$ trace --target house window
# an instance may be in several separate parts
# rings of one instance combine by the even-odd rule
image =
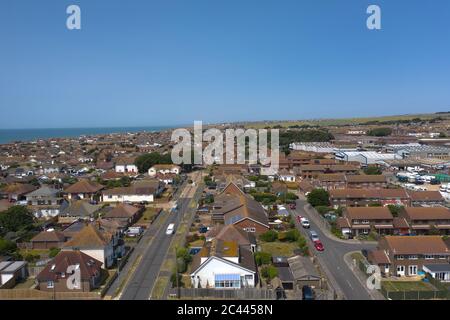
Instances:
[[[370,224],[370,221],[368,220],[362,220],[362,224]]]
[[[418,269],[417,265],[410,265],[408,269],[410,277],[411,276],[417,275],[417,271]]]
[[[52,281],[48,281],[47,284],[47,288],[51,288],[49,289],[54,288],[54,282]]]
[[[397,260],[404,260],[404,256],[402,255],[398,255],[397,258]]]
[[[442,260],[447,258],[445,257],[447,256],[442,255],[439,255],[438,258]]]
[[[416,255],[410,255],[409,258],[411,260],[417,260],[418,258],[418,256]]]
[[[430,260],[434,259],[434,256],[432,255],[425,255],[425,260]]]
[[[244,231],[248,232],[252,232],[252,233],[256,232],[256,228],[254,227],[246,227],[248,228],[244,228]]]

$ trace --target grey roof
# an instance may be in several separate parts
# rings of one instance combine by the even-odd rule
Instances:
[[[13,262],[1,262],[0,265],[0,273],[3,274],[9,273],[13,273],[18,270],[26,266],[27,262],[25,261],[15,261]]]
[[[27,194],[26,196],[29,197],[56,197],[60,191],[56,189],[48,187],[49,186],[44,186],[40,188]]]
[[[450,263],[445,263],[447,264],[432,264],[424,265],[424,268],[427,268],[429,271],[434,272],[450,272]]]
[[[73,202],[67,207],[62,211],[61,216],[82,217],[88,217],[90,216],[100,209],[102,207],[99,205],[93,205],[83,200],[79,200]]]
[[[278,276],[282,282],[292,282],[294,281],[294,277],[290,267],[277,267],[278,271]]]
[[[313,277],[316,278],[320,278],[320,276],[317,270],[314,266],[310,259],[307,257],[297,256],[293,256],[295,257],[288,258],[289,265],[295,280],[296,280]]]

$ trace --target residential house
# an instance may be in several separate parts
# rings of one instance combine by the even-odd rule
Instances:
[[[100,205],[94,205],[85,200],[70,201],[72,202],[68,206],[61,211],[58,217],[58,223],[66,225],[71,224],[79,220],[90,220],[94,219],[97,214],[100,211],[101,207]]]
[[[6,198],[11,201],[19,201],[26,200],[26,194],[27,194],[39,188],[35,186],[30,184],[14,183],[12,184],[6,185],[5,187],[0,190],[0,195],[4,198]]]
[[[124,253],[124,247],[122,239],[120,239],[119,235],[110,233],[102,230],[93,223],[90,223],[72,237],[72,239],[65,243],[63,250],[78,250],[88,255],[97,260],[102,262],[102,267],[110,269],[116,261],[116,259],[122,257]]]
[[[295,182],[296,180],[296,175],[285,169],[281,169],[280,171],[279,169],[278,176],[279,180],[286,182]]]
[[[303,178],[309,178],[309,179],[317,177],[319,174],[336,173],[353,174],[357,174],[359,170],[358,166],[350,165],[343,165],[339,164],[331,165],[312,164],[312,165],[300,165],[299,175]]]
[[[102,216],[102,218],[108,220],[115,220],[124,225],[125,226],[129,226],[136,222],[142,214],[144,208],[122,203],[120,203],[115,207]]]
[[[191,282],[193,288],[235,289],[239,289],[247,287],[255,287],[257,280],[257,268],[252,252],[244,247],[240,247],[236,242],[228,241],[214,240],[202,249],[194,257],[192,265]]]
[[[38,285],[38,289],[43,291],[58,292],[89,292],[101,286],[102,272],[102,262],[83,252],[75,250],[76,251],[62,251],[57,254],[36,277]],[[81,280],[77,281],[71,276],[76,272],[78,272]]]
[[[219,224],[214,227],[216,235],[212,238],[220,241],[229,242],[236,242],[240,248],[241,247],[248,249],[253,252],[257,251],[256,250],[257,244],[256,238],[254,233],[247,232],[242,229],[237,227],[234,225],[221,225]],[[212,241],[211,237],[209,240]]]
[[[67,239],[63,232],[52,230],[48,231],[43,231],[38,234],[30,240],[31,249],[43,250],[53,248],[61,248],[64,244]]]
[[[150,168],[149,167],[148,173],[150,177],[156,176],[158,173],[163,175],[168,174],[172,174],[179,175],[181,171],[181,167],[177,165],[171,164],[155,164],[155,165]]]
[[[377,232],[379,234],[392,234],[394,229],[393,220],[394,218],[387,207],[347,207],[343,209],[343,216],[337,219],[337,225],[343,234],[352,234],[353,236],[366,235],[373,231]]]
[[[346,189],[341,189],[329,190],[330,204],[337,209],[340,206],[367,206],[370,204],[381,204],[383,207],[390,204],[395,205],[410,206],[410,198],[404,189]]]
[[[445,200],[442,195],[439,191],[410,191],[408,190],[407,192],[411,200],[411,205],[414,206],[441,206],[445,205]]]
[[[370,189],[385,189],[388,185],[387,181],[386,176],[382,175],[368,175],[363,174],[363,175],[345,175],[346,185],[347,188]]]
[[[164,188],[164,184],[156,179],[150,180],[142,180],[133,182],[129,187],[120,187],[107,190],[103,191],[102,196],[102,202],[127,202],[134,203],[149,202],[153,202],[157,196],[163,192]]]
[[[83,179],[66,188],[64,192],[68,195],[69,200],[73,198],[74,199],[85,199],[96,200],[99,195],[101,190],[104,189],[104,186],[96,182],[87,179]]]
[[[429,234],[435,232],[443,234],[450,234],[450,209],[443,207],[404,207],[398,216],[405,218],[410,227],[410,232],[413,234]]]
[[[269,230],[268,218],[267,214],[261,204],[245,193],[237,186],[234,183],[230,183],[219,195],[215,197],[215,201],[213,205],[212,220],[227,225],[233,225],[246,231],[255,233],[258,235]]]
[[[345,174],[319,174],[316,178],[312,180],[312,183],[315,187],[320,188],[327,190],[340,189],[345,189],[346,187],[346,178]]]
[[[118,158],[115,162],[115,172],[118,173],[125,173],[138,174],[138,169],[136,165],[135,164],[135,158]]]
[[[385,236],[379,240],[377,249],[369,252],[368,257],[369,262],[379,266],[383,275],[400,277],[409,276],[415,276],[422,272],[433,268],[433,265],[445,265],[449,264],[450,250],[444,242],[441,236]],[[450,271],[448,267],[443,277],[449,280]]]

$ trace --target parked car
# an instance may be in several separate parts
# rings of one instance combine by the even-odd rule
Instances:
[[[319,240],[315,241],[314,242],[314,246],[316,249],[316,250],[321,252],[324,251],[324,247],[321,241]]]
[[[311,287],[306,285],[302,287],[302,299],[305,300],[314,300],[314,293]]]
[[[310,239],[314,242],[320,240],[318,235],[315,231],[311,230],[309,233]]]
[[[304,217],[303,216],[300,220],[300,222],[303,228],[307,229],[310,228],[310,224],[308,219]]]
[[[297,218],[298,223],[301,223],[302,216],[298,215]]]
[[[295,203],[291,203],[289,206],[289,207],[291,210],[295,210],[296,208],[296,204]]]

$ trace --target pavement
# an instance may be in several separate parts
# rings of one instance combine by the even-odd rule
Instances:
[[[178,208],[177,212],[171,213],[164,211],[160,215],[147,230],[139,243],[136,247],[126,266],[120,273],[123,274],[132,273],[127,280],[119,296],[120,300],[146,300],[150,299],[151,293],[159,275],[161,267],[165,259],[172,240],[176,233],[170,235],[166,235],[166,230],[169,224],[174,223],[176,232],[184,215],[188,211],[192,196],[197,188],[197,185],[185,185],[177,200]],[[140,255],[141,258],[133,271],[132,269],[133,263]],[[116,288],[121,281],[117,281]]]
[[[307,238],[310,245],[312,244],[309,238],[308,230],[312,230],[316,231],[325,249],[322,253],[314,249],[314,253],[322,268],[325,272],[332,287],[335,291],[336,295],[340,298],[351,300],[370,300],[374,298],[369,292],[366,287],[348,266],[344,259],[345,255],[350,252],[359,251],[363,249],[370,250],[376,247],[375,243],[371,242],[364,242],[356,241],[348,242],[344,240],[338,239],[332,235],[323,225],[321,226],[317,216],[316,218],[312,210],[305,210],[307,203],[306,199],[301,197],[296,204],[297,209],[290,211],[295,215],[300,215],[308,218],[311,226],[310,229],[305,229],[296,224],[299,229]]]

